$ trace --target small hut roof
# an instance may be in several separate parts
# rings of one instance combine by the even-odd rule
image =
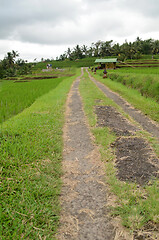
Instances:
[[[117,62],[117,58],[110,58],[108,59],[97,59],[96,58],[95,63],[116,63]]]

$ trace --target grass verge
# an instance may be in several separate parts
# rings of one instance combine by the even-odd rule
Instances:
[[[75,77],[66,78],[54,89],[36,100],[33,105],[26,109],[21,113],[3,123],[0,129],[0,153],[1,157],[0,162],[0,176],[1,188],[0,186],[1,210],[0,239],[54,239],[54,235],[56,231],[58,224],[60,208],[58,198],[60,192],[61,182],[60,178],[61,174],[61,164],[63,143],[62,140],[62,128],[64,121],[64,106],[69,89]]]
[[[152,184],[141,187],[138,186],[134,183],[127,183],[120,181],[116,178],[116,169],[114,164],[115,160],[115,156],[110,146],[114,142],[117,137],[106,127],[102,128],[96,127],[96,117],[94,113],[94,106],[99,105],[98,101],[100,100],[100,105],[109,105],[117,107],[115,103],[106,97],[89,79],[85,72],[83,79],[80,84],[80,91],[83,99],[84,109],[89,121],[93,135],[95,136],[95,142],[99,145],[102,159],[105,164],[106,168],[106,177],[111,191],[116,197],[115,207],[112,208],[112,214],[116,216],[120,216],[122,220],[123,225],[133,231],[143,228],[149,223],[151,222],[153,227],[154,225],[159,223],[159,191],[158,193],[159,181],[157,180],[152,183]]]
[[[121,83],[119,82],[113,81],[110,79],[109,78],[105,79],[102,78],[103,74],[102,75],[100,71],[97,71],[97,74],[92,76],[94,77],[99,81],[103,83],[103,84],[107,86],[112,90],[118,93],[134,106],[136,108],[140,110],[154,120],[158,122],[159,122],[159,110],[158,112],[159,107],[159,103],[158,103],[154,100],[151,98],[146,98],[139,93],[136,89],[132,89],[125,86]]]

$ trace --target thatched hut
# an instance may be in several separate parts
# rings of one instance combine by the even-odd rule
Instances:
[[[116,69],[117,58],[109,58],[107,59],[96,59],[95,62],[96,63],[100,64],[100,68],[103,69],[105,68],[110,69]]]

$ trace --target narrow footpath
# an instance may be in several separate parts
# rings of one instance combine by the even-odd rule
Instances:
[[[159,139],[159,125],[155,122],[151,120],[146,116],[138,110],[133,107],[120,96],[117,93],[113,92],[107,87],[103,84],[99,82],[93,77],[90,74],[87,69],[85,70],[89,73],[89,77],[96,85],[107,97],[111,99],[117,104],[122,107],[125,112],[129,114],[132,118],[142,126],[142,128],[151,134],[155,137]]]
[[[61,192],[62,213],[61,217],[60,228],[57,239],[62,240],[85,240],[83,239],[91,240],[112,240],[116,239],[116,232],[109,216],[109,213],[106,206],[107,202],[107,188],[105,184],[104,176],[105,174],[103,165],[100,159],[100,155],[96,146],[93,145],[93,138],[89,130],[85,116],[83,111],[81,99],[78,88],[82,75],[75,80],[69,94],[66,105],[66,119],[64,129],[64,139],[63,168],[64,172],[62,194]],[[83,75],[83,68],[82,73]]]

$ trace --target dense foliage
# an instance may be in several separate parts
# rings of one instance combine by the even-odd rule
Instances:
[[[18,75],[20,75],[27,74],[31,72],[31,64],[28,64],[27,61],[25,61],[21,59],[18,59],[16,62],[16,57],[20,56],[19,55],[18,53],[13,50],[12,52],[8,52],[4,59],[0,61],[0,78],[9,77],[14,77]]]
[[[155,40],[151,39],[143,40],[138,37],[137,38],[134,42],[129,42],[125,41],[124,43],[120,45],[119,43],[114,43],[113,40],[107,41],[97,41],[96,43],[92,43],[90,47],[85,45],[81,46],[77,45],[72,49],[68,48],[60,57],[56,59],[58,60],[63,60],[67,59],[71,60],[80,59],[87,57],[95,57],[114,56],[118,56],[119,61],[120,60],[129,59],[136,59],[140,58],[142,54],[147,55],[155,55],[159,53],[159,40]]]

